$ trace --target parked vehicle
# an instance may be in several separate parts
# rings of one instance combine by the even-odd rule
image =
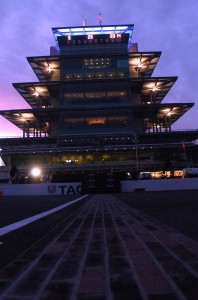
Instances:
[[[148,172],[141,172],[138,177],[139,180],[149,180],[153,179],[152,175]]]

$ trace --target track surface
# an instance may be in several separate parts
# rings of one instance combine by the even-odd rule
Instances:
[[[11,240],[14,248],[18,243],[18,239],[28,244],[21,248],[26,250],[1,269],[0,276],[0,299],[38,299],[101,300],[134,299],[167,300],[181,299],[198,300],[198,242],[161,223],[119,200],[117,195],[93,195],[79,203],[32,224],[27,226],[20,230],[1,238],[0,254],[5,253],[8,244]],[[28,232],[30,236],[28,241]],[[35,237],[31,237],[32,233]]]

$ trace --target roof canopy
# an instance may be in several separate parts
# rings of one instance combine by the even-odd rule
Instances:
[[[58,47],[58,37],[65,36],[76,36],[85,35],[112,34],[116,34],[125,33],[129,34],[129,46],[132,42],[132,35],[134,27],[134,26],[135,25],[132,24],[128,25],[109,25],[101,26],[103,25],[97,26],[90,26],[70,27],[62,27],[52,28],[52,31],[57,45]]]

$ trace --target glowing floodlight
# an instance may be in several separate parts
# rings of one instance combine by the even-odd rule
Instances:
[[[158,89],[155,85],[152,89],[153,92],[156,92]]]
[[[41,170],[38,168],[36,167],[31,170],[31,174],[33,177],[37,177],[41,175]]]
[[[53,69],[52,69],[51,65],[50,67],[49,65],[47,69],[49,73],[51,73]]]
[[[39,96],[39,94],[36,90],[33,95],[37,97]]]

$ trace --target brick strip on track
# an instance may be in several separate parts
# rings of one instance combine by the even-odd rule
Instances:
[[[120,201],[114,195],[107,195],[94,195],[74,213],[63,220],[51,231],[33,246],[0,272],[0,299],[10,300],[25,299],[57,300],[62,299],[67,300],[127,300],[131,299],[156,300],[198,300],[198,243],[175,230],[155,220],[136,209],[132,208]]]

